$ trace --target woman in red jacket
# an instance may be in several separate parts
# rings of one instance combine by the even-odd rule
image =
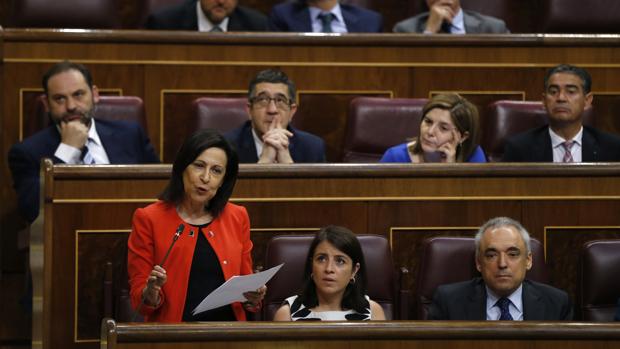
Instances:
[[[156,203],[135,211],[128,243],[128,268],[132,305],[146,317],[146,321],[170,322],[191,321],[224,321],[245,320],[245,310],[254,311],[260,306],[266,287],[245,294],[247,303],[235,303],[194,315],[192,311],[208,294],[234,275],[252,274],[250,228],[249,219],[245,208],[228,202],[234,187],[238,171],[237,155],[226,140],[214,130],[201,130],[190,136],[179,150],[173,165],[170,181]],[[182,233],[171,248],[173,237],[179,229]]]

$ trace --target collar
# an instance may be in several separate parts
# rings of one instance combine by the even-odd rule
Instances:
[[[561,147],[563,143],[567,141],[563,138],[553,131],[551,127],[548,127],[549,133],[551,140],[552,149],[554,149],[558,147]],[[583,130],[583,126],[582,126],[578,133],[572,138],[572,142],[573,140],[577,145],[582,146]]]
[[[507,297],[511,302],[514,307],[523,315],[523,300],[522,296],[523,290],[523,282],[512,294]],[[499,299],[502,298],[495,294],[489,287],[485,285],[486,290],[487,294],[486,307],[488,314],[489,309],[493,308]]]
[[[96,129],[96,125],[95,118],[91,118],[91,127],[89,128],[88,135],[89,140],[100,146],[102,146],[102,144],[100,138]]]
[[[322,10],[317,7],[313,6],[308,6],[308,7],[312,21],[319,21],[318,16],[322,13],[332,13],[336,18],[339,23],[345,23],[344,20],[339,2],[331,9],[332,10],[326,11]]]
[[[210,21],[202,10],[200,3],[200,1],[196,1],[196,9],[198,24],[198,30],[201,32],[209,32],[217,25]],[[229,17],[225,17],[220,24],[216,24],[222,29],[223,33],[228,31],[228,27]]]
[[[459,10],[456,15],[453,19],[451,25],[451,33],[454,34],[465,34],[466,32],[464,24],[464,13],[461,7]]]

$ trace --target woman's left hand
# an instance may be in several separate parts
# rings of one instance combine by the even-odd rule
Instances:
[[[250,292],[247,292],[243,294],[246,298],[247,300],[248,301],[243,304],[247,304],[247,307],[251,307],[253,308],[260,307],[262,301],[266,293],[267,289],[266,285],[262,285],[258,290]]]

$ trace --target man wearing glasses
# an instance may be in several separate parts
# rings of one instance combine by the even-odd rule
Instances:
[[[301,162],[310,163],[325,162],[325,144],[322,139],[309,133],[298,130],[289,125],[297,109],[295,98],[296,92],[295,85],[283,71],[268,69],[258,73],[256,77],[251,81],[248,91],[248,103],[246,108],[250,119],[240,127],[229,132],[224,136],[235,146],[241,163],[292,163]]]

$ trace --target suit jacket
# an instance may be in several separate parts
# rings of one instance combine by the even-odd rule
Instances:
[[[180,218],[176,210],[176,205],[159,201],[144,208],[137,209],[132,220],[132,231],[129,236],[127,262],[131,301],[135,310],[141,302],[142,291],[154,265],[161,263],[171,244],[173,234],[180,224],[185,224],[184,231],[173,247],[164,266],[168,278],[160,293],[161,302],[157,307],[141,305],[141,313],[146,316],[146,321],[169,322],[178,322],[182,320],[193,257],[197,239],[191,232],[196,233],[196,228],[191,227]],[[228,203],[217,218],[212,221],[203,233],[216,254],[226,280],[236,275],[252,274],[252,265],[251,252],[253,245],[250,239],[250,226],[248,214],[244,207]],[[231,305],[238,321],[247,319],[242,304],[236,302]]]
[[[55,125],[51,125],[18,143],[12,146],[8,155],[8,160],[18,198],[18,204],[21,215],[31,223],[38,216],[39,208],[39,172],[41,158],[50,158],[56,163],[62,163],[62,161],[54,156],[56,149],[60,143],[60,134]],[[111,164],[126,164],[159,163],[159,159],[154,150],[147,136],[140,125],[134,122],[124,121],[112,121],[101,119],[96,119],[96,129]]]
[[[486,320],[486,287],[482,278],[475,278],[469,281],[462,282],[439,286],[435,292],[428,316],[428,320]],[[537,321],[548,321],[565,320],[569,321],[573,319],[573,309],[566,292],[544,284],[531,281],[523,280],[523,302],[524,320]]]
[[[312,32],[312,25],[308,5],[303,1],[294,1],[292,2],[284,2],[273,7],[269,19],[268,27],[272,31],[295,32]],[[376,32],[378,33],[383,32],[383,17],[378,13],[367,9],[340,3],[342,13],[346,26],[348,32],[353,33]]]
[[[465,31],[469,34],[490,34],[494,33],[499,34],[510,33],[503,20],[494,17],[488,16],[472,11],[467,11],[463,10]],[[425,12],[397,23],[393,29],[394,32],[405,33],[423,33],[429,16],[429,12]]]
[[[295,163],[316,163],[325,162],[325,143],[321,138],[306,132],[295,129],[289,125],[287,129],[294,134],[289,140],[289,150],[292,158]],[[258,163],[257,151],[251,131],[252,127],[250,121],[246,121],[242,126],[229,132],[224,135],[227,140],[234,146],[238,154],[240,163]]]
[[[196,0],[190,0],[183,3],[165,8],[158,12],[148,16],[146,26],[147,29],[165,30],[183,30],[194,31],[198,30],[198,20],[196,12]],[[233,12],[229,17],[228,27],[228,31],[267,31],[267,17],[263,14],[255,10],[242,6],[237,6]]]
[[[553,162],[553,154],[548,125],[546,125],[515,136],[507,140],[504,147],[503,162]],[[582,147],[582,162],[611,162],[620,161],[620,138],[614,135],[609,134],[585,125],[583,126]]]

